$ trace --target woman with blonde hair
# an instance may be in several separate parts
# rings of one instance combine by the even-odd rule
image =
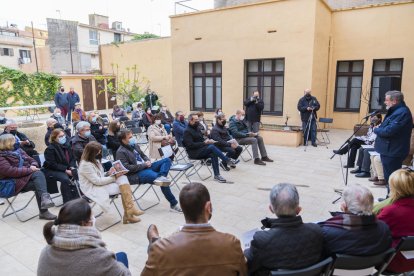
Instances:
[[[142,215],[144,212],[136,208],[134,202],[130,185],[127,177],[122,173],[115,174],[115,169],[111,168],[106,174],[101,163],[102,155],[102,145],[94,141],[87,144],[83,152],[79,166],[79,177],[80,187],[83,193],[89,198],[98,204],[104,212],[108,212],[110,207],[110,195],[116,195],[120,193],[124,210],[123,224],[140,222],[140,220],[137,216]]]
[[[393,240],[392,246],[395,247],[400,241],[403,236],[414,236],[414,173],[404,169],[400,169],[391,174],[389,179],[390,189],[390,200],[391,204],[383,208],[378,215],[378,219],[384,221],[390,228]],[[400,253],[398,253],[387,268],[387,271],[398,273],[406,272],[414,270],[414,259],[407,259]]]

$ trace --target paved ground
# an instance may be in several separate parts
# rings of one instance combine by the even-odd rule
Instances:
[[[237,169],[221,174],[235,184],[220,184],[210,180],[204,181],[211,194],[214,211],[211,222],[219,231],[228,232],[240,237],[243,232],[259,226],[261,218],[272,215],[268,209],[268,203],[269,189],[275,184],[282,182],[297,184],[300,195],[301,205],[303,209],[301,214],[306,222],[323,220],[329,217],[328,211],[339,210],[339,203],[335,204],[330,203],[338,197],[334,192],[334,188],[342,188],[343,182],[339,156],[331,160],[332,149],[338,147],[347,137],[352,132],[341,130],[332,130],[330,135],[332,143],[328,148],[320,146],[316,148],[308,147],[306,153],[303,147],[293,148],[273,146],[267,146],[269,156],[276,161],[266,166],[255,166],[252,161],[241,162]],[[42,235],[42,228],[45,222],[36,218],[25,223],[21,223],[14,217],[8,217],[0,220],[0,275],[35,275],[40,251],[46,244]],[[107,244],[108,249],[114,251],[125,251],[128,255],[133,275],[139,275],[145,263],[147,256],[146,251],[148,243],[146,237],[146,230],[150,224],[156,224],[163,237],[177,230],[184,222],[183,215],[169,212],[169,208],[166,199],[162,198],[161,204],[147,211],[140,223],[131,225],[119,224],[102,233],[103,239]],[[349,186],[358,183],[370,188],[376,198],[385,196],[385,189],[375,187],[365,179],[358,179],[351,175],[349,179]],[[97,224],[102,225],[116,218],[114,214],[97,220]],[[36,213],[36,206],[34,202],[28,209],[28,213]],[[20,203],[28,199],[29,194],[19,196]],[[154,197],[149,195],[143,203],[150,204]],[[51,212],[58,214],[58,208],[52,208]],[[178,196],[178,190],[173,188],[174,195]],[[160,189],[156,187],[157,193],[162,196]],[[0,213],[5,209],[4,205],[0,207]],[[118,198],[117,203],[122,206]]]

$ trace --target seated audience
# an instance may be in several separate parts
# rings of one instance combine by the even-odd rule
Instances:
[[[223,112],[221,108],[217,108],[214,113],[214,118],[216,119],[218,115],[224,114],[223,113]]]
[[[322,260],[323,248],[323,236],[321,228],[317,224],[309,223],[303,223],[300,213],[301,209],[299,205],[299,195],[295,186],[291,184],[281,183],[273,187],[270,194],[270,203],[269,208],[271,212],[275,214],[277,218],[267,218],[262,221],[263,227],[270,229],[266,231],[258,231],[254,235],[250,248],[246,249],[244,253],[247,259],[248,267],[250,275],[270,275],[270,270],[283,269],[298,269],[308,267]]]
[[[142,151],[137,143],[136,139],[130,130],[121,130],[119,137],[121,144],[116,154],[116,159],[121,161],[124,167],[130,172],[126,173],[131,184],[142,184],[146,183],[159,185],[163,194],[170,204],[171,211],[180,212],[182,211],[175,197],[172,193],[170,187],[171,182],[167,177],[171,164],[171,159],[167,158],[159,160],[153,163],[150,160]]]
[[[175,119],[173,123],[173,132],[176,140],[179,147],[181,147],[183,146],[182,141],[183,143],[183,138],[184,132],[187,126],[187,121],[186,123],[185,118],[183,112],[179,111],[178,110],[175,114]]]
[[[85,111],[82,110],[81,105],[80,103],[76,103],[75,106],[74,111],[72,113],[72,120],[73,122],[86,121],[87,119],[87,117]]]
[[[35,149],[35,145],[33,141],[29,140],[29,138],[23,133],[18,131],[18,127],[17,123],[13,120],[7,120],[4,130],[4,132],[0,134],[1,135],[8,134],[12,134],[15,138],[16,142],[20,144],[20,148],[26,152],[30,157],[32,157],[39,154]]]
[[[153,116],[152,111],[150,107],[147,107],[146,110],[145,115],[143,117],[142,122],[146,130],[147,131],[149,127],[150,126],[152,125],[154,120],[153,121]]]
[[[265,146],[263,138],[257,133],[249,132],[248,127],[245,121],[245,110],[237,110],[235,115],[230,117],[229,130],[231,134],[237,141],[241,145],[251,145],[254,159],[254,164],[259,165],[266,165],[265,161],[266,162],[273,162],[273,160],[268,157]],[[260,151],[261,159],[259,156],[259,150]]]
[[[160,238],[156,225],[150,225],[147,235],[150,242],[148,256],[145,267],[141,274],[142,276],[153,275],[189,276],[196,275],[247,275],[247,270],[245,260],[241,248],[240,241],[233,235],[216,231],[209,222],[211,218],[213,210],[209,192],[203,184],[193,182],[183,187],[180,193],[179,199],[182,206],[186,224],[179,231],[166,238]]]
[[[197,113],[199,120],[199,127],[198,127],[201,132],[205,138],[208,138],[210,135],[211,131],[208,125],[205,121],[204,117],[204,113],[200,111],[200,112]]]
[[[386,182],[384,177],[384,173],[382,164],[381,159],[379,155],[374,155],[370,156],[373,175],[370,179],[369,177],[369,181],[372,181],[374,185],[381,186],[386,186]]]
[[[34,191],[39,211],[39,219],[52,220],[56,218],[56,216],[49,212],[47,209],[55,206],[47,190],[46,179],[37,162],[24,151],[20,147],[20,143],[16,142],[15,137],[11,134],[5,134],[0,136],[0,179],[15,179],[15,196],[21,192]]]
[[[390,189],[390,205],[386,206],[382,209],[377,217],[388,225],[391,231],[392,239],[392,246],[395,247],[400,241],[403,236],[414,236],[414,173],[401,169],[392,173],[389,179]],[[414,270],[414,259],[407,259],[400,253],[398,253],[387,268],[387,270],[396,273],[402,273]]]
[[[107,275],[130,276],[131,274],[128,268],[128,262],[126,254],[121,252],[115,254],[107,249],[104,241],[102,240],[101,235],[95,227],[95,219],[92,213],[91,208],[85,199],[78,199],[67,203],[60,209],[58,218],[53,222],[46,223],[43,228],[43,235],[48,245],[41,252],[38,263],[37,272],[37,276],[59,275],[63,276],[82,275]]]
[[[357,154],[357,150],[363,145],[370,145],[374,143],[376,136],[374,129],[380,125],[382,121],[382,117],[381,113],[371,117],[370,120],[371,121],[370,126],[366,135],[362,136],[357,136],[353,138],[350,142],[344,145],[341,149],[332,151],[336,154],[343,155],[348,153],[349,150],[349,158],[348,156],[347,164],[343,167],[354,168],[355,161]]]
[[[96,141],[96,139],[92,136],[90,128],[90,124],[87,122],[81,121],[83,122],[79,122],[76,126],[77,133],[72,137],[70,142],[75,159],[79,164],[84,149],[89,142]]]
[[[136,109],[132,112],[132,115],[131,120],[138,122],[138,126],[142,126],[143,125],[142,123],[143,117],[145,114],[144,109],[143,111],[143,106],[141,102],[138,102],[137,105]]]
[[[52,118],[50,118],[46,120],[47,131],[45,135],[44,142],[45,140],[45,144],[47,147],[50,143],[50,136],[52,132],[55,128],[55,125],[59,126],[56,128],[58,128],[62,129],[63,127],[62,125],[58,124],[57,120]]]
[[[79,180],[80,188],[85,195],[99,205],[104,212],[108,212],[110,208],[110,195],[116,195],[121,194],[122,203],[124,208],[123,224],[140,222],[140,218],[136,217],[143,214],[144,212],[137,209],[133,198],[131,188],[128,179],[123,172],[115,174],[116,170],[112,167],[106,174],[101,163],[100,164],[102,157],[102,145],[95,141],[86,144],[79,167]]]
[[[5,124],[7,120],[6,116],[4,112],[0,112],[0,124]]]
[[[221,183],[226,183],[226,179],[220,175],[219,163],[218,158],[227,163],[227,165],[231,166],[235,165],[235,161],[223,155],[223,153],[214,145],[216,141],[209,139],[205,139],[199,127],[199,122],[198,115],[194,113],[189,115],[188,120],[189,122],[187,127],[184,132],[183,140],[183,144],[185,148],[190,159],[211,159],[214,175],[214,180],[215,180]]]
[[[174,118],[165,104],[163,104],[160,112],[162,124],[163,124],[168,134],[170,134]]]
[[[94,136],[96,140],[97,141],[103,145],[106,145],[106,139],[105,135],[107,130],[100,121],[99,119],[98,121],[99,115],[94,112],[93,111],[89,113],[88,117],[88,121],[90,124],[90,128],[92,136]]]
[[[363,178],[368,178],[372,175],[370,174],[371,168],[371,155],[368,153],[371,151],[375,151],[375,149],[373,148],[362,148],[362,147],[358,149],[358,157],[356,165],[357,165],[356,169],[350,171],[351,174],[355,174],[356,177]]]
[[[53,179],[61,183],[60,187],[63,201],[65,203],[71,200],[79,197],[75,187],[71,183],[70,179],[72,176],[72,169],[76,168],[76,162],[74,158],[66,135],[62,129],[54,129],[51,134],[50,139],[50,143],[46,149],[44,153],[45,161],[43,165],[44,171],[46,177],[53,177]]]
[[[171,136],[173,135],[168,134],[162,123],[161,117],[162,117],[159,113],[154,115],[154,123],[149,127],[147,132],[149,144],[149,154],[150,158],[156,159],[160,159],[161,157],[159,152],[158,149],[164,146],[170,145],[171,147],[175,146],[175,139]],[[174,156],[172,156],[173,160]]]
[[[113,108],[112,118],[114,119],[118,119],[122,117],[126,117],[127,115],[127,114],[124,110],[124,109],[117,105],[114,105]]]
[[[55,119],[62,127],[63,130],[66,125],[66,121],[61,114],[61,112],[60,108],[55,108],[54,113],[49,117]]]
[[[111,151],[115,160],[116,156],[116,152],[118,149],[120,145],[120,141],[119,141],[118,137],[121,127],[121,125],[119,121],[118,120],[114,120],[109,124],[108,130],[107,143],[106,145]]]
[[[357,185],[346,187],[343,193],[343,202],[341,206],[343,213],[339,213],[324,222],[320,222],[324,236],[324,245],[326,255],[337,254],[345,254],[359,256],[367,256],[379,254],[385,251],[391,247],[391,234],[387,225],[382,221],[378,221],[376,217],[373,213],[373,195],[367,188]]]
[[[242,147],[238,145],[237,141],[231,137],[228,130],[226,126],[226,118],[224,112],[216,116],[216,123],[211,132],[211,139],[216,140],[215,146],[219,148],[222,152],[226,152],[226,156],[233,159],[237,160],[242,152]],[[221,162],[221,166],[224,170],[229,171],[230,169],[225,162]],[[237,167],[234,164],[232,167],[233,168]]]

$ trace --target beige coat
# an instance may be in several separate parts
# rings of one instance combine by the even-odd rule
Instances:
[[[110,207],[110,202],[109,195],[119,193],[119,187],[117,183],[118,182],[114,176],[105,176],[104,168],[101,165],[98,169],[92,162],[81,161],[79,167],[79,177],[80,187],[83,193],[89,198],[95,202],[101,207],[104,212],[108,212]]]
[[[168,134],[163,125],[159,126],[159,125],[152,124],[148,129],[147,131],[149,142],[149,154],[150,158],[156,159],[160,159],[161,157],[158,151],[159,148],[161,148],[161,141],[165,139]]]

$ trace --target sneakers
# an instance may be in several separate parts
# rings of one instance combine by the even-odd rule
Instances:
[[[259,165],[265,165],[267,164],[263,162],[260,158],[256,158],[254,161],[254,164]]]
[[[225,179],[220,175],[215,175],[214,178],[214,180],[220,183],[226,183],[227,182],[226,179]]]
[[[238,160],[236,160],[229,158],[228,162],[227,160],[227,165],[228,165],[233,168],[235,168],[237,163],[240,161]]]
[[[170,211],[173,212],[178,213],[182,213],[182,209],[180,207],[178,203],[176,205],[170,208]]]
[[[270,162],[275,162],[267,156],[266,157],[262,157],[261,160],[261,161]]]
[[[40,209],[47,209],[55,206],[55,205],[51,198],[49,193],[43,193],[41,196],[41,205]]]
[[[39,219],[46,220],[53,220],[57,218],[57,216],[53,214],[48,211],[44,211],[46,212],[41,212],[39,215]]]
[[[230,171],[230,168],[227,166],[228,165],[223,162],[220,162],[220,166],[223,170],[228,171]],[[235,165],[234,166],[235,168]]]
[[[159,176],[161,177],[156,178],[153,183],[158,186],[163,186],[165,187],[170,186],[171,182],[172,181],[168,178],[164,176]]]

